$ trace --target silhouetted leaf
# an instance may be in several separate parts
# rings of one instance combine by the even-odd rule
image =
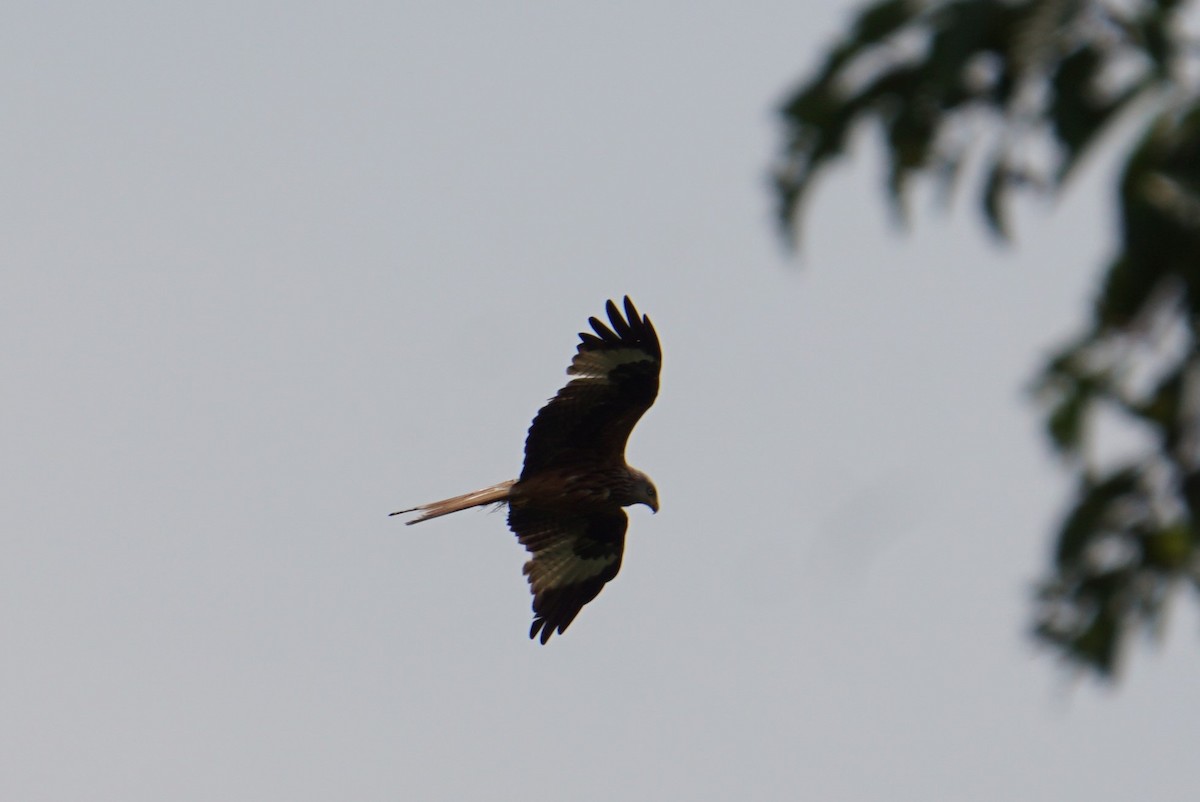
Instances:
[[[911,21],[920,10],[922,4],[911,0],[887,0],[883,2],[868,6],[861,12],[854,24],[850,39],[863,46],[877,43],[894,33]]]
[[[1158,431],[1163,444],[1164,451],[1170,453],[1177,447],[1181,436],[1181,418],[1184,381],[1188,366],[1186,362],[1181,362],[1165,375],[1144,401],[1131,407],[1129,411],[1139,416]]]
[[[1089,386],[1076,382],[1053,409],[1047,420],[1047,428],[1052,442],[1060,452],[1066,455],[1073,455],[1079,452],[1084,430],[1085,416],[1092,397]]]
[[[1145,53],[1154,64],[1157,76],[1161,79],[1169,78],[1172,62],[1178,49],[1175,36],[1170,29],[1174,13],[1181,4],[1178,0],[1159,0],[1143,10],[1136,22],[1136,27],[1141,45]]]
[[[936,110],[918,99],[903,104],[897,103],[897,110],[887,127],[887,138],[890,149],[890,165],[888,186],[895,209],[904,212],[904,192],[907,176],[927,166],[940,116]]]
[[[1104,277],[1104,282],[1095,302],[1094,311],[1097,326],[1122,328],[1127,326],[1141,314],[1151,299],[1162,278],[1162,272],[1157,264],[1147,264],[1137,261],[1137,255],[1127,253],[1117,259],[1108,269]]]
[[[1147,534],[1142,541],[1142,546],[1145,563],[1166,572],[1174,573],[1183,570],[1192,558],[1195,550],[1195,533],[1184,524],[1176,524],[1167,528]]]
[[[1070,641],[1069,649],[1080,661],[1090,665],[1105,675],[1112,675],[1115,670],[1121,632],[1119,618],[1106,607],[1101,607],[1087,628]]]
[[[1004,157],[996,157],[988,171],[982,196],[982,204],[985,220],[994,236],[1001,240],[1008,240],[1010,236],[1004,205],[1004,198],[1009,185],[1010,169]]]
[[[1099,80],[1101,71],[1114,58],[1096,45],[1087,45],[1078,49],[1060,62],[1051,77],[1053,97],[1048,109],[1048,117],[1063,151],[1056,178],[1059,183],[1065,181],[1088,147],[1103,131],[1110,119],[1147,85],[1143,82],[1138,82],[1111,97],[1102,93]]]
[[[1055,558],[1060,567],[1067,567],[1079,563],[1086,548],[1098,534],[1120,524],[1114,520],[1114,508],[1117,503],[1126,499],[1139,491],[1139,469],[1131,466],[1116,471],[1100,481],[1085,480],[1080,492],[1080,500],[1065,521],[1060,531]]]

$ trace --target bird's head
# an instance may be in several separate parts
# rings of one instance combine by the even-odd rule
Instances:
[[[633,475],[632,504],[644,504],[657,514],[659,507],[659,499],[656,487],[647,475],[639,471],[631,470]]]

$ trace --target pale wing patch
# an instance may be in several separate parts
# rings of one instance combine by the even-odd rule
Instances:
[[[622,365],[651,361],[652,358],[644,350],[633,348],[609,350],[584,351],[577,354],[566,372],[570,375],[577,375],[584,378],[599,379],[607,380],[609,373],[616,368]]]
[[[574,541],[565,539],[538,551],[534,560],[529,561],[526,572],[530,575],[534,592],[539,593],[547,589],[581,583],[600,575],[620,558],[618,554],[609,554],[589,559],[580,556],[574,550]]]

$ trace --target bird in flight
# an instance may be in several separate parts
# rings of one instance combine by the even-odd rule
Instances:
[[[421,513],[410,525],[468,508],[496,503],[508,503],[508,525],[531,555],[524,568],[533,596],[534,619],[529,633],[544,645],[555,632],[562,634],[580,612],[619,572],[628,520],[622,507],[643,504],[658,512],[658,492],[648,476],[626,464],[624,451],[632,429],[657,397],[662,351],[654,327],[626,295],[623,313],[611,299],[606,305],[609,326],[592,316],[588,321],[594,332],[583,332],[567,373],[573,378],[537,413],[527,433],[524,465],[518,479],[390,514]]]

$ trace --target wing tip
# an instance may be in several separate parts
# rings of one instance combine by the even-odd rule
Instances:
[[[661,347],[655,330],[649,316],[640,313],[629,295],[625,295],[622,300],[624,307],[623,311],[612,298],[606,301],[605,308],[609,320],[607,324],[595,316],[588,317],[588,322],[595,334],[588,332],[580,332],[579,350],[588,350],[602,348],[606,345],[635,346],[643,348],[654,357],[661,359]]]
[[[531,624],[529,636],[531,640],[538,639],[541,645],[546,645],[554,632],[554,628],[548,625],[547,619],[539,616]]]
[[[639,314],[629,295],[625,295],[623,300],[624,302],[624,309],[628,320],[632,323],[635,321],[639,320]]]
[[[620,336],[595,316],[591,316],[588,320],[589,324],[595,332],[601,342],[605,342],[615,344],[620,342]],[[582,338],[585,333],[581,332],[580,335]]]

